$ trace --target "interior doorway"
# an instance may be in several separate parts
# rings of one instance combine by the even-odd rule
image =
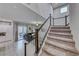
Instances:
[[[18,25],[18,40],[23,40],[24,33],[25,35],[27,32],[27,26],[23,25]]]

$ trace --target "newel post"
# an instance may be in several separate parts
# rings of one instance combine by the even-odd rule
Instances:
[[[36,48],[35,53],[37,54],[39,51],[39,45],[38,34],[38,29],[35,29],[35,50]]]
[[[50,26],[51,24],[51,13],[50,15]]]
[[[65,16],[65,26],[67,26],[67,16]]]
[[[53,27],[54,25],[54,17],[53,19]]]

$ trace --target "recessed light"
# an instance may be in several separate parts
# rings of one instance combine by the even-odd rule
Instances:
[[[37,27],[39,24],[36,24]]]

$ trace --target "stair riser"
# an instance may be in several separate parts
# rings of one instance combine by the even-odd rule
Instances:
[[[68,40],[64,39],[66,40],[58,38],[52,38],[54,37],[50,38],[52,37],[46,37],[49,39],[61,40],[65,42],[75,43],[75,42],[69,39],[70,40]]]
[[[57,34],[49,33],[50,36],[56,36],[66,38],[72,39],[72,35],[63,35]]]
[[[51,54],[47,51],[43,49],[42,51],[47,55],[50,56],[55,56]]]
[[[70,56],[79,56],[78,54],[67,51],[66,50],[66,55],[68,56],[72,55]]]
[[[52,55],[48,53],[44,50],[42,50],[42,54],[41,52],[40,56],[52,56]]]
[[[71,33],[71,31],[67,31],[55,30],[50,30],[50,32],[54,32],[63,33]]]
[[[47,34],[54,35],[66,36],[71,36],[72,38],[72,35],[71,34],[63,33],[65,34],[60,33],[62,34],[56,33],[52,33],[54,32],[50,33]]]
[[[51,29],[70,29],[70,27],[51,27]]]

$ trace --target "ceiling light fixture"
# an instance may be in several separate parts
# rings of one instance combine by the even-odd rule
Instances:
[[[37,27],[39,24],[36,24]]]

